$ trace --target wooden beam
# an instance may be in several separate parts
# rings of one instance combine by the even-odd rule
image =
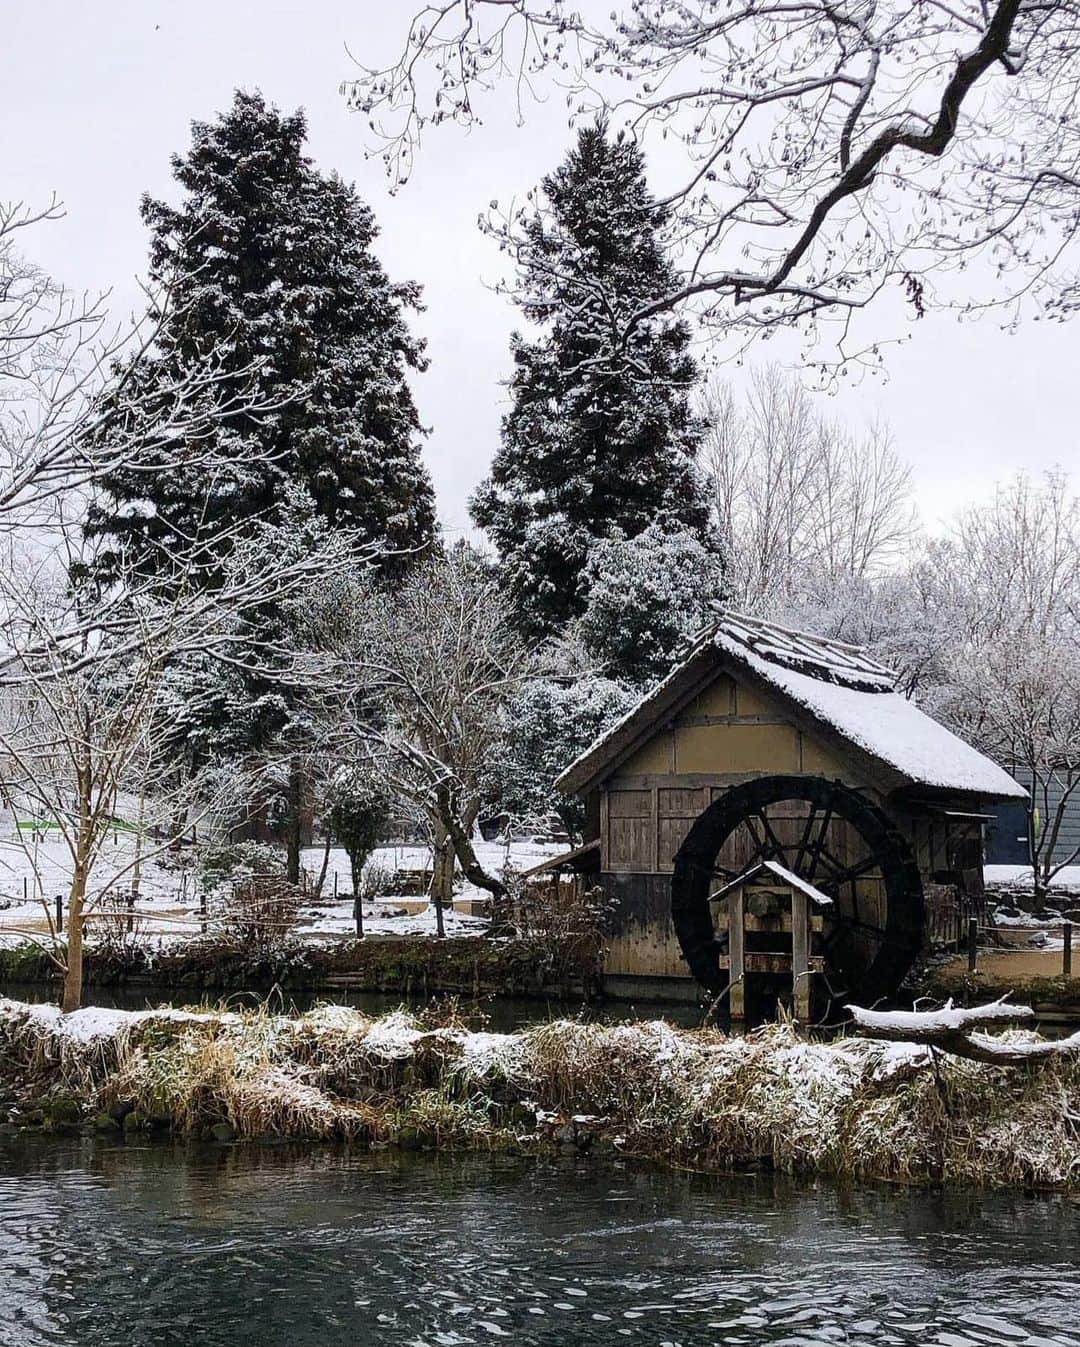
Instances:
[[[810,1018],[811,981],[810,972],[810,924],[809,897],[793,888],[791,892],[792,936],[792,973],[795,1017],[798,1023],[806,1025]]]
[[[732,1021],[743,1021],[745,1017],[745,981],[744,890],[739,886],[731,894],[727,904],[729,976],[730,987],[729,998],[729,1013]]]

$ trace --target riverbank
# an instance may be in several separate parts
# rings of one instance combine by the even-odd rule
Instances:
[[[599,940],[594,936],[546,936],[487,939],[448,936],[443,938],[372,936],[362,939],[340,938],[322,946],[296,940],[261,949],[236,938],[210,937],[156,950],[137,944],[87,945],[84,963],[84,984],[88,987],[128,988],[161,994],[173,991],[219,994],[235,992],[269,993],[272,989],[309,994],[346,991],[393,994],[408,999],[415,995],[578,997],[589,1000],[599,994],[601,971]],[[30,943],[0,948],[0,986],[21,983],[46,984],[56,979],[56,967],[43,947]]]
[[[64,1017],[52,1007],[0,1000],[0,1072],[10,1133],[28,1125],[60,1131],[90,1127],[105,1135],[133,1137],[156,1131],[220,1140],[275,1137],[346,1140],[362,1147],[623,1153],[699,1170],[759,1169],[907,1182],[1077,1190],[1080,1184],[1080,1062],[1065,1055],[1016,1071],[940,1056],[935,1063],[925,1049],[848,1039],[827,1043],[803,1042],[789,1026],[775,1025],[745,1036],[675,1029],[661,1021],[611,1026],[560,1020],[511,1034],[476,1033],[452,1022],[434,1027],[402,1012],[372,1018],[342,1006],[325,1006],[293,1019],[257,1012],[111,1011],[92,1008]]]

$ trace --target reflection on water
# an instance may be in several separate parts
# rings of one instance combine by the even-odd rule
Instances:
[[[152,1344],[280,1347],[456,1347],[507,1338],[523,1347],[630,1344],[702,1347],[706,1344],[936,1344],[951,1347],[1009,1343],[1034,1347],[1080,1347],[1080,1212],[1070,1200],[935,1195],[916,1191],[807,1189],[769,1180],[693,1178],[613,1166],[354,1154],[339,1149],[184,1148],[0,1139],[0,1344],[6,1346],[148,1347]]]

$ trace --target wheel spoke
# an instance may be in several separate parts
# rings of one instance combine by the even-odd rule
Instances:
[[[815,821],[817,817],[817,811],[816,804],[812,804],[797,849],[794,864],[792,868],[795,873],[800,873],[800,869],[806,854]]]
[[[821,825],[816,840],[812,845],[813,858],[807,878],[810,882],[814,882],[817,874],[818,867],[825,844],[827,833],[833,816],[833,802],[831,796],[824,813]]]
[[[826,893],[830,887],[835,887],[838,891],[844,883],[853,882],[863,875],[876,868],[881,869],[880,860],[875,854],[852,866],[839,869],[838,872],[823,879],[819,886]]]
[[[775,855],[786,859],[786,851],[783,845],[779,840],[768,819],[766,812],[763,808],[757,813],[764,830],[766,838],[773,848]]]

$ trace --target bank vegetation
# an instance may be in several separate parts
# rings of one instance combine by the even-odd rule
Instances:
[[[969,1061],[919,1045],[844,1039],[808,1042],[782,1023],[739,1037],[712,1030],[680,1031],[661,1021],[608,1025],[560,1019],[508,1035],[473,1031],[451,1013],[436,1024],[399,1012],[377,1018],[331,1004],[294,1018],[258,1011],[122,1011],[87,1009],[64,1017],[55,1008],[0,1000],[0,1084],[6,1092],[9,1134],[24,1125],[87,1127],[124,1136],[155,1129],[187,1138],[308,1138],[376,1147],[605,1151],[706,1171],[754,1168],[855,1179],[1080,1190],[1080,1059],[1061,1053],[1016,1069]],[[1031,1038],[1023,1030],[1011,1030],[1013,1042]]]

